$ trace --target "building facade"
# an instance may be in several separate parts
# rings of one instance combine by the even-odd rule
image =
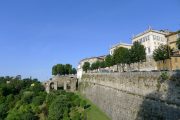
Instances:
[[[95,62],[98,61],[103,61],[104,60],[106,56],[100,56],[98,57],[93,57],[84,59],[79,62],[77,69],[77,78],[80,79],[81,79],[82,75],[84,71],[83,70],[83,66],[85,62],[89,62],[90,64],[90,65]]]
[[[168,35],[166,35],[167,41],[167,43],[173,51],[172,56],[171,54],[171,59],[168,59],[164,61],[164,64],[163,61],[159,61],[157,62],[158,70],[180,70],[180,51],[177,46],[176,43],[178,38],[180,38],[180,32],[178,31],[179,32],[174,32]]]
[[[129,49],[131,48],[132,44],[120,43],[118,44],[117,44],[111,47],[109,51],[109,54],[112,55],[114,54],[115,49],[120,48],[118,47],[123,47]]]
[[[140,42],[143,46],[144,44],[144,46],[146,50],[146,55],[148,56],[152,56],[155,49],[157,49],[160,45],[164,45],[167,44],[167,40],[166,35],[170,33],[167,31],[160,30],[162,31],[160,31],[151,29],[150,27],[149,29],[141,33],[134,36],[133,35],[132,42],[134,43],[136,41]]]

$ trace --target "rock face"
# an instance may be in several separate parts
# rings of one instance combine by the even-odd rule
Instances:
[[[120,73],[102,74],[98,73],[90,74],[84,74],[81,81],[79,90],[88,98],[98,106],[113,120],[170,120],[176,120],[180,119],[180,73],[168,73],[168,80],[159,80],[161,73],[159,72],[132,72],[126,73]]]

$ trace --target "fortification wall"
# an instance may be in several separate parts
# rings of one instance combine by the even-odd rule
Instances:
[[[158,119],[175,120],[180,119],[180,75],[176,73],[168,73],[170,77],[168,80],[159,80],[160,72],[127,72],[125,73],[116,73],[104,74],[100,73],[88,74],[84,74],[82,77],[82,81],[80,84],[80,91],[88,98],[92,101],[104,111],[113,120],[122,120],[149,119],[160,120]]]

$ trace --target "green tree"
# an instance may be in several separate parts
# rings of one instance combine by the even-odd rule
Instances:
[[[125,71],[124,68],[125,68],[125,64],[127,64],[128,60],[127,58],[129,53],[129,50],[128,49],[123,47],[118,47],[120,48],[117,48],[114,52],[113,56],[116,64],[118,65],[116,66],[121,66],[123,71]]]
[[[57,75],[57,68],[55,64],[52,68],[52,75]]]
[[[44,101],[45,97],[43,96],[35,96],[37,97],[33,97],[32,103],[37,106],[42,105]]]
[[[72,70],[72,74],[75,74],[73,75],[77,74],[77,71],[74,67]]]
[[[64,66],[65,70],[65,74],[72,74],[72,65],[68,64],[67,64]]]
[[[105,58],[105,61],[106,67],[111,67],[113,64],[113,59],[111,55],[107,55]]]
[[[155,49],[153,53],[153,57],[155,61],[163,61],[163,70],[164,68],[164,64],[166,59],[170,59],[170,54],[171,56],[172,51],[169,46],[165,45],[161,45],[156,49]]]
[[[59,120],[63,119],[64,112],[68,109],[68,105],[69,105],[67,97],[63,95],[61,95],[57,97],[52,103],[49,108],[49,113],[48,120]]]
[[[96,62],[92,63],[90,68],[91,70],[95,70],[97,67],[96,68],[96,63],[94,63]]]
[[[178,38],[176,42],[177,47],[180,51],[180,38]]]
[[[131,62],[134,63],[138,63],[138,71],[140,69],[140,65],[139,64],[144,61],[146,60],[146,56],[145,47],[143,45],[142,46],[140,42],[134,42],[132,47],[131,48],[131,59],[132,57]]]
[[[90,68],[90,63],[89,62],[85,62],[83,66],[83,72],[84,70],[87,74],[87,72]]]
[[[105,68],[106,66],[106,65],[105,61],[100,61],[99,66],[101,68]]]
[[[62,64],[58,64],[56,65],[57,73],[58,74],[62,75],[66,74],[65,70],[65,66]]]
[[[8,105],[4,103],[3,103],[1,104],[0,105],[0,120],[4,120],[8,113],[7,114],[8,110],[8,106],[7,108]]]
[[[96,66],[97,71],[100,67],[101,62],[98,60],[95,62]]]

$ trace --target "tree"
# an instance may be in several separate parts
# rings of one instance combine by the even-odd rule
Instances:
[[[130,68],[131,63],[133,63],[131,52],[131,48],[130,50],[129,48],[125,56],[125,61],[129,68]]]
[[[84,70],[87,74],[87,70],[91,69],[90,68],[90,63],[89,62],[85,62],[83,66],[83,72]]]
[[[55,64],[52,68],[52,75],[57,75],[57,68]]]
[[[134,42],[132,47],[131,48],[131,59],[132,57],[131,62],[134,63],[138,63],[138,70],[140,69],[139,66],[140,68],[139,63],[145,61],[146,60],[146,56],[145,47],[143,45],[142,46],[140,42]]]
[[[172,51],[169,46],[165,45],[161,45],[156,49],[155,49],[153,53],[153,57],[155,61],[163,61],[163,70],[164,68],[164,64],[166,59],[170,59],[170,54],[171,56]]]
[[[128,56],[129,50],[128,49],[123,47],[120,47],[115,50],[113,55],[115,62],[117,65],[118,67],[120,65],[121,66],[123,71],[126,71],[124,69],[125,65],[128,61],[127,60],[129,59],[125,58]]]
[[[57,73],[57,74],[64,75],[65,75],[66,71],[65,73],[65,66],[62,64],[58,64],[56,65]]]
[[[105,68],[106,66],[105,61],[101,61],[99,64],[100,69],[101,68]]]
[[[97,69],[97,71],[100,67],[100,61],[98,60],[95,62],[96,66],[95,64],[95,69]]]
[[[72,65],[68,64],[67,63],[64,67],[65,71],[65,74],[72,74]]]
[[[105,61],[106,67],[109,67],[113,65],[113,59],[111,55],[107,55],[105,58]]]
[[[90,68],[92,69],[90,70],[95,70],[97,67],[95,62],[93,63],[92,63]]]
[[[75,74],[73,75],[77,74],[77,71],[74,67],[72,70],[72,74]]]
[[[63,119],[64,112],[68,109],[69,101],[65,95],[61,95],[57,97],[52,103],[49,108],[49,113],[48,120],[59,120]]]
[[[67,74],[68,75],[73,73],[73,69],[71,64],[64,64],[66,65],[62,64],[57,64],[58,65],[54,65],[52,68],[52,75],[57,75],[58,74],[63,75]],[[75,71],[74,70],[74,72],[75,72]]]
[[[179,50],[180,50],[180,38],[178,38],[176,44]]]

